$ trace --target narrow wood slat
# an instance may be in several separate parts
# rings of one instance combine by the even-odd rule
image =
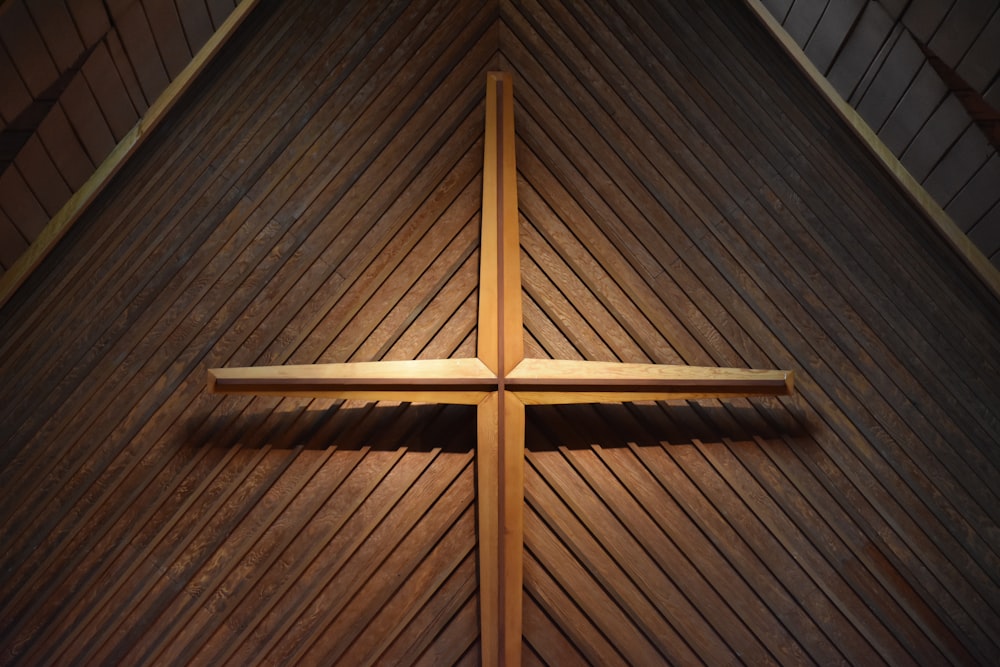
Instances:
[[[370,664],[377,660],[388,661],[382,655],[416,615],[423,604],[431,604],[439,594],[441,588],[455,575],[457,567],[466,566],[466,576],[474,574],[473,559],[467,557],[475,548],[474,532],[475,514],[470,508],[427,554],[417,567],[413,570],[391,600],[376,609],[364,632],[341,654],[335,657],[344,664]],[[420,646],[407,642],[414,651],[420,651]],[[385,570],[398,575],[390,563]],[[366,595],[367,604],[371,606],[374,600]],[[332,657],[332,653],[328,651],[325,657]]]
[[[427,603],[420,610],[407,626],[377,658],[385,664],[398,664],[415,655],[439,654],[440,644],[438,640],[447,636],[444,632],[453,619],[462,614],[462,609],[471,608],[473,617],[469,631],[459,634],[471,645],[478,633],[475,617],[477,613],[476,596],[477,583],[476,574],[476,555],[473,549]],[[443,656],[437,664],[444,664],[448,661]]]
[[[380,565],[379,570],[366,577],[365,583],[356,596],[333,623],[324,628],[317,640],[304,655],[306,662],[329,664],[342,660],[347,664],[360,664],[350,658],[352,645],[363,649],[365,643],[373,640],[376,644],[387,637],[391,637],[394,629],[391,625],[374,626],[389,614],[397,604],[405,606],[409,601],[403,596],[416,594],[413,584],[432,585],[450,570],[450,560],[463,555],[474,545],[468,530],[474,523],[473,497],[470,486],[461,494],[444,493],[435,507],[435,513],[424,516]],[[425,578],[432,578],[433,584],[424,583]]]
[[[378,568],[412,548],[417,550],[419,560],[431,549],[441,534],[458,523],[457,533],[461,533],[466,520],[459,521],[459,517],[467,512],[471,516],[472,484],[472,469],[461,465],[462,474],[443,491],[427,493],[427,486],[419,485],[408,488],[408,496],[424,508],[433,505],[434,511],[418,513],[419,520],[405,512],[388,512],[389,508],[371,508],[380,514],[387,514],[387,520],[377,525],[365,520],[365,534],[355,537],[355,547],[335,572],[323,573],[322,589],[314,593],[310,605],[299,605],[303,611],[313,610],[295,625],[267,655],[279,663],[290,664],[303,660],[317,642],[322,643],[330,627],[350,628],[355,618],[347,610],[354,597],[363,605],[363,591],[370,580],[374,583],[388,575],[390,581],[396,579]],[[421,537],[403,542],[408,533],[418,526],[423,529]],[[433,525],[438,511],[442,512],[443,524]],[[336,641],[338,632],[331,632],[329,640]],[[390,489],[386,493],[400,494],[400,489]],[[402,543],[403,549],[395,550]]]
[[[680,633],[684,629],[670,619],[670,610],[656,607],[652,602],[660,599],[659,595],[645,588],[653,581],[631,579],[629,574],[635,571],[634,562],[619,561],[615,555],[602,547],[599,539],[590,532],[585,520],[578,518],[533,465],[527,465],[525,471],[526,518],[527,548],[543,561],[556,563],[558,559],[545,554],[536,537],[539,530],[549,531],[555,534],[573,555],[591,575],[603,582],[614,582],[612,595],[640,630],[672,664],[696,664],[699,660]],[[531,642],[531,621],[525,620],[525,638]],[[531,595],[525,595],[526,604]],[[532,514],[537,514],[538,518],[533,519]]]

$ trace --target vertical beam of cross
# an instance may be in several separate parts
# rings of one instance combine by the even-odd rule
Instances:
[[[482,633],[481,640],[484,665],[488,656],[497,656],[496,664],[520,664],[522,589],[524,404],[505,388],[505,376],[523,360],[523,337],[518,224],[512,79],[509,74],[494,72],[487,75],[479,300],[479,323],[477,333],[477,356],[498,378],[496,390],[477,407],[478,435],[478,479]]]
[[[523,477],[525,425],[525,405],[591,403],[786,395],[793,391],[792,371],[523,358],[524,352],[520,270],[512,80],[507,73],[490,73],[487,80],[477,358],[365,362],[214,369],[208,371],[208,389],[213,392],[477,405],[477,484],[481,649],[483,666],[520,665],[522,633]]]

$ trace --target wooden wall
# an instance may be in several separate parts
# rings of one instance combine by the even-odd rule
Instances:
[[[569,1],[326,3],[264,0],[195,88],[0,313],[0,572],[0,661],[4,664],[170,663],[215,664],[473,664],[479,659],[472,409],[207,395],[204,369],[214,366],[474,355],[485,72],[499,67],[514,73],[527,353],[538,356],[794,369],[800,389],[794,398],[528,410],[525,521],[525,661],[529,664],[988,664],[1000,650],[1000,509],[995,488],[1000,457],[1000,304],[951,253],[741,4],[722,10],[691,0],[583,8]]]
[[[897,158],[925,188],[994,265],[1000,267],[1000,48],[1000,3],[996,0],[844,0],[761,0],[841,95],[855,108]]]
[[[229,15],[236,4],[234,0],[44,0],[8,0],[0,6],[0,134],[0,276],[38,236],[46,224],[88,178]]]

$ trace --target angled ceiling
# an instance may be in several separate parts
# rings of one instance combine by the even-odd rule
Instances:
[[[473,412],[463,408],[214,396],[204,391],[207,366],[474,355],[485,71],[503,68],[514,75],[527,355],[795,369],[800,383],[794,399],[538,409],[528,412],[525,521],[525,654],[527,663],[987,663],[1000,649],[1000,536],[995,482],[1000,458],[1000,306],[909,202],[744,7],[720,11],[697,1],[592,8],[557,2],[316,3],[263,2],[195,87],[0,312],[0,542],[0,633],[4,662],[385,663],[470,664],[478,659]]]
[[[41,3],[7,0],[0,5],[0,87],[6,92],[0,104],[0,301],[6,299],[62,235],[131,150],[137,136],[160,118],[155,102],[174,101],[177,91],[164,91],[168,83],[189,81],[183,69],[215,52],[213,31],[232,29],[225,23],[235,4],[250,8],[256,0],[137,0],[63,0]],[[948,214],[941,219],[959,252],[982,253],[971,260],[997,290],[1000,276],[988,262],[1000,263],[1000,213],[996,146],[997,110],[997,65],[989,46],[1000,23],[1000,3],[888,2],[877,0],[830,4],[820,0],[768,0],[765,4],[841,94],[852,103],[910,173]]]
[[[764,4],[846,102],[851,103],[888,149],[994,265],[1000,267],[1000,53],[996,46],[1000,37],[1000,3],[996,0],[969,2],[958,0],[854,0],[840,3],[823,0],[762,0]]]

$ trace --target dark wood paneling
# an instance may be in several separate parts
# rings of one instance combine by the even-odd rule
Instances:
[[[61,105],[56,104],[39,127],[38,135],[49,154],[58,167],[61,176],[72,191],[80,188],[93,171],[94,164],[90,159],[78,136],[71,126]]]
[[[66,286],[113,319],[83,336],[127,353],[129,372],[166,374],[178,397],[164,403],[81,346],[65,355],[87,376],[119,386],[130,398],[97,407],[76,391],[56,432],[119,433],[89,457],[67,450],[52,466],[31,455],[22,464],[77,480],[52,491],[84,508],[79,527],[49,513],[44,534],[15,518],[7,527],[19,531],[16,550],[61,536],[76,545],[45,560],[50,573],[76,571],[75,578],[38,576],[5,597],[8,608],[28,608],[51,623],[43,634],[23,615],[14,632],[61,638],[32,645],[31,660],[232,660],[283,656],[310,661],[343,654],[345,660],[384,653],[453,662],[477,655],[472,454],[473,412],[315,405],[300,401],[204,402],[201,364],[188,358],[187,345],[217,346],[217,363],[330,355],[401,356],[467,354],[474,337],[483,72],[497,45],[489,30],[495,12],[472,4],[375,7],[284,3],[275,21],[260,21],[217,77],[225,86],[199,103],[161,142],[98,208],[112,219],[145,221],[102,231],[84,222],[80,232],[104,237],[79,259],[122,266],[122,275],[97,274]],[[219,298],[232,300],[229,333],[189,326],[207,316]],[[128,265],[159,268],[138,282]],[[278,437],[239,436],[255,424]],[[308,457],[301,444],[344,455]],[[354,312],[361,327],[338,334]],[[336,41],[345,30],[361,37],[356,41]],[[220,424],[233,424],[218,443]],[[369,234],[380,243],[358,243]],[[49,604],[66,595],[71,604]]]
[[[821,72],[827,72],[841,51],[844,42],[858,21],[867,4],[866,0],[850,0],[846,2],[830,2],[816,24],[805,46],[804,50],[811,60]]]
[[[958,0],[914,0],[907,8],[902,17],[902,21],[906,28],[912,32],[917,39],[924,43],[928,42],[939,28]]]
[[[831,84],[844,99],[851,99],[861,79],[869,69],[891,33],[894,25],[893,21],[879,2],[868,2],[857,23],[847,38],[839,55],[829,68],[824,72]]]
[[[998,71],[1000,71],[1000,61],[991,54],[995,54],[997,44],[1000,39],[1000,7],[996,7],[989,21],[984,25],[973,43],[953,68],[960,77],[974,90],[985,93],[991,84],[995,83]],[[997,101],[993,100],[994,109]]]
[[[880,131],[889,115],[898,107],[899,100],[910,87],[925,59],[917,45],[908,33],[901,32],[884,59],[879,63],[877,71],[871,79],[867,81],[865,89],[860,92],[860,96],[854,104],[855,108],[876,132]]]
[[[15,162],[17,169],[23,176],[25,185],[41,205],[48,217],[53,216],[71,194],[69,187],[63,180],[57,168],[46,149],[37,136],[33,136],[26,143]]]
[[[0,264],[5,269],[10,267],[27,247],[27,242],[21,232],[17,229],[4,212],[0,209]]]
[[[42,205],[35,194],[30,188],[18,168],[9,168],[0,175],[0,207],[26,239],[34,239],[44,226],[48,217]]]
[[[59,78],[59,71],[42,37],[23,0],[12,0],[4,10],[3,21],[0,21],[0,38],[15,67],[33,99],[38,99]]]
[[[115,144],[114,136],[85,77],[76,77],[69,85],[61,97],[60,102],[75,133],[79,136],[91,162],[98,164],[110,153]]]
[[[929,49],[955,70],[979,36],[984,27],[989,23],[991,17],[997,13],[999,5],[995,2],[983,2],[976,0],[956,0],[931,38],[926,42]]]
[[[192,52],[197,52],[211,35],[214,29],[211,22],[211,18],[204,0],[177,0],[177,8],[188,44]]]
[[[72,68],[84,47],[68,7],[63,0],[32,0],[28,8],[44,42],[59,72],[64,72]]]
[[[1000,650],[997,503],[1000,305],[951,253],[746,11],[679,1],[590,7],[556,0],[490,4],[470,2],[264,2],[185,99],[0,315],[0,541],[0,633],[5,663],[474,664],[479,660],[473,409],[214,395],[205,392],[205,367],[475,354],[484,73],[501,65],[514,73],[527,350],[540,356],[795,369],[799,393],[793,398],[528,410],[526,445],[525,663],[986,664]]]
[[[0,85],[4,91],[4,95],[0,97],[0,112],[5,128],[9,125],[31,105],[32,97],[20,76],[9,54],[3,49],[0,53]]]
[[[142,2],[130,3],[121,10],[120,14],[112,16],[117,31],[120,36],[129,60],[133,65],[147,104],[151,104],[163,90],[169,81],[166,65],[157,49],[155,38]]]
[[[0,133],[4,148],[0,172],[8,168],[31,141],[43,140],[63,181],[76,190],[145,113],[169,81],[176,78],[214,31],[207,4],[165,0],[107,3],[71,0],[47,0],[29,3],[19,0],[7,3],[0,19],[0,86],[4,91],[0,105]],[[61,133],[61,141],[55,143],[51,128],[43,129],[49,123],[61,126],[63,110],[69,114],[77,139]],[[219,24],[233,11],[234,3],[215,4],[214,11]],[[70,199],[66,193],[54,204],[46,198],[45,208],[51,215]],[[89,156],[86,176],[80,176],[84,163],[78,159],[81,142]],[[29,180],[30,187],[37,191],[49,186]],[[33,228],[33,222],[16,222],[22,227]]]
[[[110,19],[107,13],[105,3],[96,3],[89,0],[66,0],[66,4],[72,15],[78,31],[83,41],[85,48],[89,48],[98,42],[108,33],[110,26]]]
[[[862,9],[858,3],[826,3],[821,0],[798,0],[786,11],[782,6],[768,7],[811,61],[885,143],[889,150],[927,191],[942,210],[950,213],[952,200],[960,190],[983,193],[974,183],[990,176],[979,174],[997,150],[992,130],[996,94],[989,89],[1000,71],[1000,59],[995,57],[995,45],[1000,34],[1000,3],[970,0],[920,1],[887,4],[876,0],[866,0]],[[1000,201],[1000,189],[994,192],[972,206],[986,210]],[[991,243],[972,242],[988,258],[997,250]],[[955,221],[955,235],[977,223],[967,218]],[[1000,232],[983,233],[981,228],[975,239],[991,238]]]
[[[107,123],[116,142],[126,135],[135,124],[139,117],[138,111],[133,106],[126,88],[105,44],[101,42],[95,49],[82,68],[83,74]]]
[[[927,122],[935,111],[946,98],[947,88],[930,64],[924,63],[883,124],[878,131],[879,137],[894,154],[900,156],[905,153],[910,143]]]
[[[193,53],[188,44],[176,5],[174,0],[142,0],[151,27],[154,32],[155,42],[170,81],[176,78],[191,59]]]
[[[988,162],[990,157],[996,157],[996,152],[976,125],[970,125],[942,157],[924,181],[924,185],[936,200],[948,205],[959,191],[965,188],[969,182]],[[994,192],[990,196],[991,201],[997,201],[1000,193]]]

